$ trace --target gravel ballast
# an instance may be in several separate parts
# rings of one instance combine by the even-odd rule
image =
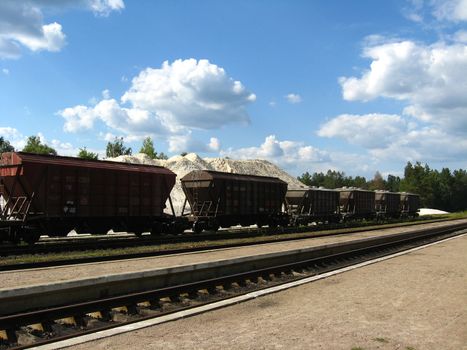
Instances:
[[[230,307],[180,320],[80,345],[72,349],[195,349],[335,349],[340,350],[397,349],[410,350],[451,349],[467,349],[467,278],[467,239],[465,235],[439,244],[375,264]]]
[[[377,231],[371,231],[327,237],[319,237],[287,242],[282,242],[251,246],[175,255],[133,259],[65,266],[6,272],[0,272],[1,285],[0,290],[53,283],[126,273],[142,271],[186,265],[191,265],[203,262],[222,260],[241,257],[299,249],[340,242],[344,242],[381,235],[386,235],[419,230],[430,227],[440,227],[457,223],[467,222],[467,219],[453,221],[432,223],[414,226],[394,228]]]

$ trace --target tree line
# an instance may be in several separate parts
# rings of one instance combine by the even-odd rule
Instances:
[[[27,140],[26,145],[21,151],[31,153],[53,155],[58,155],[55,149],[41,142],[40,137],[38,136],[30,136]],[[106,148],[106,157],[109,158],[117,157],[121,155],[131,155],[132,151],[131,147],[126,147],[123,141],[123,137],[115,137],[113,141],[108,141]],[[147,155],[152,159],[169,159],[163,152],[156,152],[154,146],[153,140],[149,137],[146,137],[143,141],[142,146],[139,152]],[[90,160],[98,160],[98,154],[87,150],[88,148],[84,147],[79,149],[77,157]],[[0,154],[4,152],[11,152],[15,150],[9,141],[4,139],[3,137],[0,137]]]
[[[467,171],[463,169],[451,171],[447,167],[440,170],[432,169],[426,164],[408,162],[404,169],[404,174],[403,178],[389,174],[386,179],[377,171],[372,180],[368,180],[361,176],[346,176],[344,172],[332,170],[328,170],[326,173],[318,172],[311,174],[307,171],[297,178],[307,186],[323,187],[331,189],[345,187],[355,187],[372,190],[385,190],[393,192],[408,192],[420,194],[421,207],[434,208],[451,212],[465,210],[467,209]]]

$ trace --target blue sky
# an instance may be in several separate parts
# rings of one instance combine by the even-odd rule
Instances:
[[[76,155],[81,146],[104,155],[106,143],[115,136],[124,137],[126,145],[138,150],[144,137],[152,136],[157,149],[171,156],[184,152],[194,152],[208,157],[260,158],[272,161],[295,175],[308,171],[342,170],[348,174],[372,177],[376,171],[401,175],[407,161],[427,162],[432,167],[465,168],[467,163],[467,0],[359,1],[226,1],[46,0],[0,0],[0,134],[20,150],[28,136],[37,135],[63,155]]]

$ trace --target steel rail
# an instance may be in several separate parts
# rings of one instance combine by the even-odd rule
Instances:
[[[356,264],[355,258],[359,258],[359,262],[373,258],[375,253],[382,256],[394,253],[394,250],[399,251],[407,249],[407,245],[420,245],[428,240],[438,240],[450,236],[461,234],[460,229],[466,229],[466,224],[448,227],[436,228],[419,232],[411,236],[398,237],[394,236],[390,240],[377,243],[366,242],[369,244],[362,246],[358,244],[337,253],[332,250],[327,254],[298,261],[291,263],[274,265],[266,268],[257,269],[245,272],[173,286],[92,301],[83,302],[72,305],[53,308],[0,317],[0,330],[6,330],[10,334],[20,327],[37,323],[48,323],[69,317],[81,317],[86,314],[94,312],[107,312],[114,308],[125,306],[134,306],[142,302],[153,301],[168,297],[174,300],[178,300],[182,294],[195,295],[200,290],[206,289],[213,294],[218,286],[230,286],[234,283],[242,284],[245,280],[256,281],[260,278],[267,280],[272,276],[276,276],[293,271],[305,270],[311,267],[322,266],[320,273],[329,271],[336,268]],[[111,328],[123,325],[118,323],[83,332],[83,333],[64,336],[38,342],[34,346],[62,340],[84,334]],[[155,317],[153,316],[139,318],[129,323]],[[29,346],[21,346],[14,349],[25,348]],[[371,255],[369,258],[364,255]],[[168,312],[157,315],[160,316]]]
[[[268,235],[280,234],[285,236],[280,239],[266,239],[260,242],[234,242],[225,244],[207,245],[199,247],[182,248],[178,248],[147,252],[105,255],[106,256],[83,257],[67,259],[59,259],[39,262],[4,264],[0,264],[0,271],[9,271],[58,266],[119,260],[190,253],[218,249],[223,249],[281,242],[294,241],[302,239],[323,237],[358,233],[377,230],[401,227],[407,227],[429,223],[451,221],[446,219],[427,222],[425,221],[420,221],[398,225],[393,224],[370,227],[350,227],[351,232],[341,232],[343,231],[329,232],[337,229],[329,228],[313,231],[311,227],[287,228],[287,231],[283,232],[276,228],[275,231],[270,230]],[[131,243],[136,243],[136,245],[129,244],[123,246],[126,247],[171,244],[194,242],[243,239],[264,236],[266,231],[254,232],[246,231],[234,233],[230,232],[228,233],[177,237],[167,237],[163,240],[143,240],[136,238],[131,238]],[[87,242],[78,249],[73,245],[70,246],[70,251],[80,251],[102,249],[95,243]],[[310,231],[310,236],[291,237],[287,237],[287,234],[300,233],[305,233]],[[39,250],[32,254],[43,254],[52,253],[55,251]],[[67,251],[65,246],[60,245],[58,252],[62,252]],[[112,249],[113,244],[109,244],[103,249]],[[23,249],[21,255],[27,255]],[[120,248],[120,241],[115,249]],[[4,256],[17,255],[13,253]],[[0,249],[0,257],[2,253]]]

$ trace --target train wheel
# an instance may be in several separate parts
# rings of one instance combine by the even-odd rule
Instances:
[[[143,232],[144,231],[138,230],[134,230],[134,232],[133,232],[136,237],[140,238],[142,236]]]
[[[7,238],[7,240],[15,244],[18,244],[20,241],[21,240],[20,229],[16,227],[10,227],[9,232]]]
[[[39,230],[35,229],[24,229],[22,233],[22,237],[24,241],[30,245],[32,245],[38,241],[40,237],[41,234],[40,234]]]
[[[213,222],[209,228],[211,231],[216,232],[219,230],[220,226],[217,222]]]
[[[204,227],[203,227],[202,223],[201,223],[197,221],[197,223],[196,221],[193,225],[192,231],[196,234],[199,234],[203,231]]]
[[[162,231],[162,224],[158,222],[157,222],[153,224],[151,230],[150,229],[151,236],[157,236],[161,235]]]

